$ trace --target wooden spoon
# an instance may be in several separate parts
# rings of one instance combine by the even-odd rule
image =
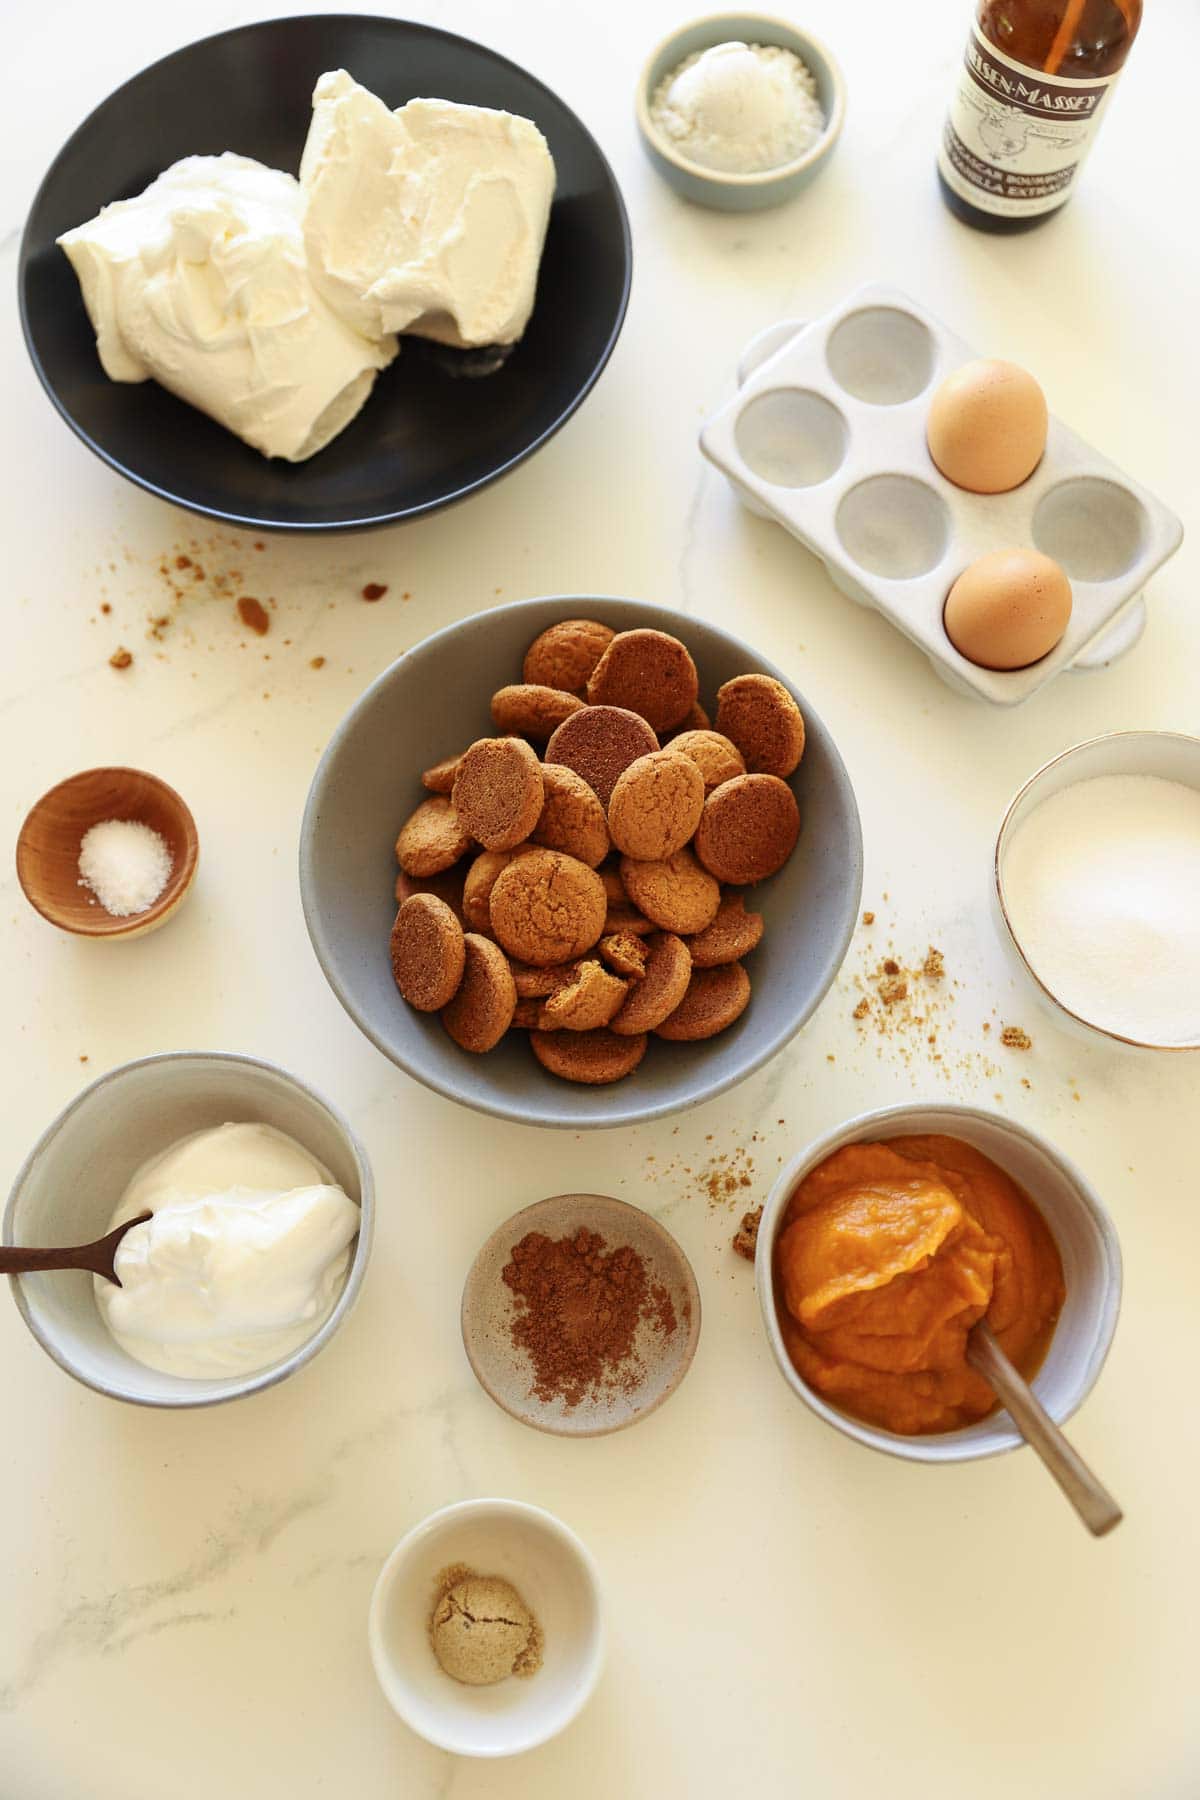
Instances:
[[[1123,1516],[1120,1507],[1074,1449],[1006,1355],[986,1321],[981,1319],[967,1335],[966,1360],[989,1384],[1005,1406],[1026,1441],[1034,1449],[1093,1535],[1102,1537],[1120,1522]]]
[[[35,1272],[63,1270],[85,1270],[103,1277],[118,1286],[122,1285],[115,1272],[115,1254],[120,1241],[132,1227],[150,1219],[153,1213],[146,1211],[122,1224],[100,1239],[82,1246],[58,1248],[0,1247],[0,1274],[18,1275]]]

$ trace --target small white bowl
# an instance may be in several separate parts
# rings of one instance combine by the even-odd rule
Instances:
[[[837,1409],[805,1382],[788,1356],[777,1316],[773,1252],[784,1210],[798,1183],[820,1162],[844,1145],[914,1134],[941,1134],[959,1138],[986,1154],[1021,1186],[1038,1207],[1057,1244],[1063,1264],[1066,1299],[1045,1358],[1031,1385],[1050,1415],[1061,1425],[1081,1406],[1097,1380],[1111,1344],[1119,1312],[1122,1278],[1121,1254],[1114,1226],[1091,1184],[1066,1158],[1030,1129],[988,1111],[951,1104],[902,1104],[857,1116],[807,1146],[780,1171],[766,1203],[758,1235],[756,1283],[768,1339],[781,1372],[796,1396],[828,1423],[863,1445],[908,1460],[927,1463],[956,1463],[980,1459],[1019,1447],[1024,1441],[1004,1409],[960,1430],[923,1436],[902,1435],[878,1428]]]
[[[368,1622],[369,1651],[383,1694],[400,1718],[424,1739],[453,1754],[490,1758],[520,1754],[558,1735],[575,1717],[593,1693],[603,1665],[604,1639],[598,1575],[591,1555],[574,1533],[544,1509],[516,1501],[487,1498],[453,1504],[432,1514],[400,1541],[383,1566],[371,1599]],[[544,1630],[543,1666],[533,1675],[481,1688],[458,1683],[439,1667],[427,1632],[440,1572],[456,1563],[507,1579],[517,1588]]]
[[[117,1067],[82,1091],[46,1130],[16,1177],[3,1216],[2,1241],[6,1245],[72,1245],[93,1241],[105,1232],[114,1209],[134,1173],[148,1159],[190,1133],[230,1121],[262,1122],[294,1138],[326,1169],[361,1210],[362,1220],[343,1290],[329,1319],[304,1343],[284,1359],[258,1372],[216,1379],[188,1379],[150,1369],[129,1355],[109,1334],[96,1303],[92,1275],[76,1271],[10,1277],[13,1296],[26,1325],[49,1356],[74,1379],[108,1397],[147,1406],[190,1408],[236,1399],[275,1385],[308,1363],[328,1342],[354,1306],[369,1258],[373,1227],[373,1183],[366,1156],[346,1121],[310,1087],[274,1064],[226,1053],[180,1052],[157,1055]]]
[[[840,134],[845,117],[845,84],[835,59],[820,41],[783,18],[751,12],[712,14],[675,29],[654,48],[640,73],[635,95],[635,115],[642,142],[658,173],[685,199],[719,210],[746,212],[776,206],[793,198],[814,178],[829,157]],[[792,161],[765,170],[744,174],[714,169],[690,160],[660,131],[652,116],[651,105],[658,84],[688,57],[728,41],[783,47],[798,54],[812,73],[826,123],[823,132],[809,149]]]
[[[997,836],[993,866],[993,910],[1001,940],[1022,976],[1059,1025],[1094,1044],[1101,1040],[1111,1046],[1162,1053],[1200,1050],[1200,1035],[1187,1042],[1166,1044],[1127,1035],[1097,1024],[1072,1009],[1042,980],[1028,960],[1008,910],[1005,891],[1005,868],[1014,833],[1038,806],[1069,786],[1094,778],[1114,776],[1152,776],[1200,789],[1200,737],[1167,731],[1145,730],[1108,733],[1075,745],[1048,761],[1025,782],[1008,805]]]

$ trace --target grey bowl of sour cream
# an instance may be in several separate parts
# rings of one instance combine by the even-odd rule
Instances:
[[[635,116],[644,148],[657,171],[682,198],[711,208],[742,213],[776,206],[794,198],[822,169],[840,136],[846,107],[845,85],[836,60],[819,40],[783,19],[753,12],[710,15],[676,29],[657,45],[642,68],[635,94]]]
[[[98,1239],[117,1218],[153,1210],[151,1225],[133,1228],[117,1253],[121,1290],[79,1271],[10,1277],[16,1306],[39,1344],[69,1375],[108,1397],[156,1407],[194,1407],[238,1398],[274,1385],[311,1361],[337,1330],[357,1298],[371,1248],[374,1188],[367,1158],[347,1122],[313,1089],[274,1064],[232,1054],[178,1051],[119,1066],[86,1088],[45,1131],[16,1177],[3,1217],[3,1244],[74,1244]]]

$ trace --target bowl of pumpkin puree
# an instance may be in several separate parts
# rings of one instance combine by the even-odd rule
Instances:
[[[781,1170],[765,1207],[758,1235],[756,1281],[769,1341],[787,1384],[814,1412],[859,1443],[915,1461],[966,1461],[1016,1448],[1024,1441],[982,1378],[966,1364],[966,1335],[983,1317],[1056,1422],[1065,1422],[1085,1400],[1100,1374],[1115,1330],[1121,1295],[1121,1256],[1115,1229],[1095,1190],[1078,1169],[1040,1135],[1002,1116],[966,1106],[913,1104],[864,1113],[807,1146]]]

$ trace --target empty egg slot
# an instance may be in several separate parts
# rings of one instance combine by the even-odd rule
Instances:
[[[893,307],[869,307],[844,317],[831,332],[826,347],[826,362],[833,377],[847,393],[872,405],[885,406],[901,404],[914,399],[930,385],[937,360],[933,335],[921,320],[909,313]]]
[[[846,453],[847,431],[845,420],[838,408],[813,391],[797,388],[780,388],[764,392],[751,399],[738,416],[734,433],[737,450],[746,466],[762,480],[776,486],[792,488],[812,487],[830,478],[841,465]]]
[[[873,574],[890,579],[911,579],[933,570],[945,555],[950,531],[949,510],[940,495],[927,484],[909,476],[887,473],[861,481],[844,495],[837,509],[835,524],[843,549],[856,563]]]
[[[1074,477],[1058,483],[1042,497],[1033,516],[1032,535],[1035,547],[1058,562],[1072,581],[1101,582],[1115,579],[1126,573],[1143,555],[1148,531],[1147,512],[1135,495],[1115,482],[1093,477]]]

